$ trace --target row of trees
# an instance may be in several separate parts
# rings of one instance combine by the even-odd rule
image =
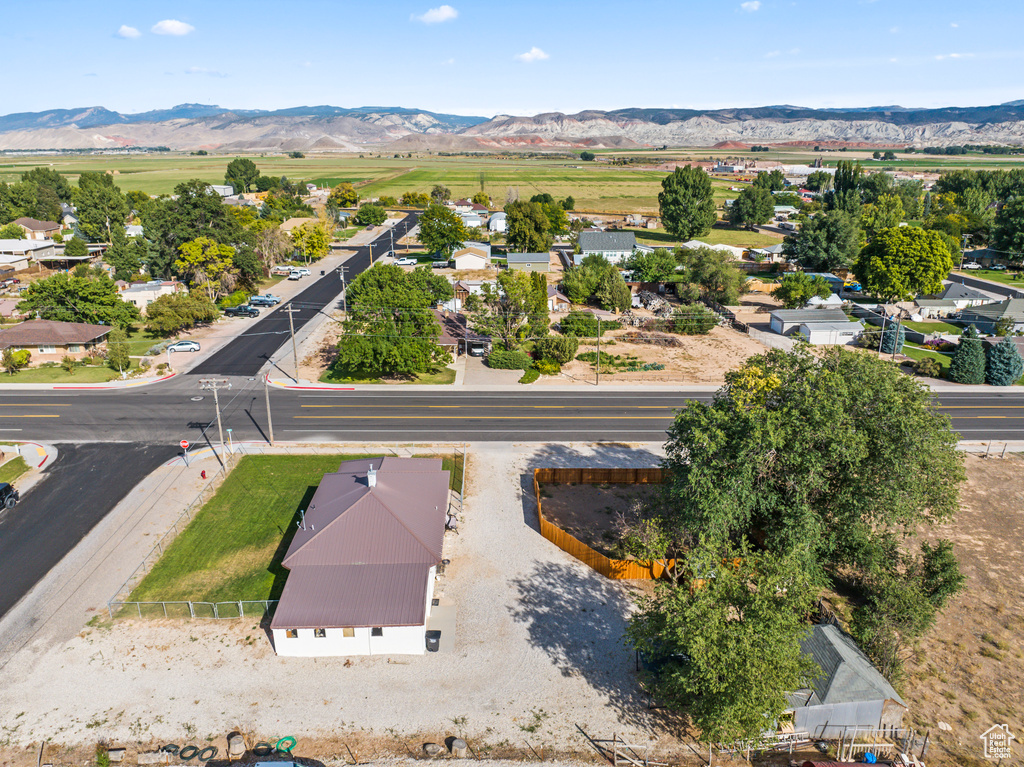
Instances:
[[[955,382],[965,384],[986,384],[998,386],[1009,386],[1015,384],[1024,374],[1024,361],[1018,351],[1016,345],[1009,336],[1005,336],[999,343],[989,346],[987,353],[974,325],[969,325],[961,336],[951,361],[948,377]]]

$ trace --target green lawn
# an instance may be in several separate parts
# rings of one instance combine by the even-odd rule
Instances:
[[[927,350],[919,346],[913,345],[909,343],[905,343],[902,350],[902,354],[916,361],[926,358],[937,359],[941,366],[943,379],[947,376],[952,356],[950,353],[946,353]]]
[[[29,467],[26,463],[23,457],[19,455],[4,464],[0,468],[0,482],[8,483],[12,483],[19,477],[29,471]]]
[[[944,322],[920,322],[906,321],[901,324],[906,327],[926,334],[938,332],[950,335],[960,335],[964,329]]]
[[[69,374],[60,367],[28,368],[22,370],[12,376],[4,374],[0,378],[0,383],[58,383],[69,384],[106,382],[120,377],[119,372],[106,366],[90,366],[88,367],[76,367],[73,374]]]
[[[981,279],[1008,285],[1015,287],[1024,287],[1024,280],[1018,272],[1014,271],[1004,271],[1006,272],[983,270],[954,270],[953,274]]]
[[[280,563],[293,536],[299,510],[307,507],[323,475],[337,470],[342,461],[377,457],[380,453],[356,455],[281,455],[243,456],[218,490],[167,548],[163,556],[135,589],[127,601],[238,601],[277,599],[281,595],[287,573]],[[463,464],[462,457],[442,456],[443,468],[451,472],[451,487],[461,487]]]
[[[420,384],[445,385],[454,383],[455,377],[455,370],[446,367],[436,368],[428,373],[423,373],[407,380],[382,379],[378,376],[361,371],[342,368],[337,365],[333,365],[320,377],[319,382],[329,383],[396,384]]]
[[[151,347],[167,339],[160,335],[152,334],[143,327],[135,327],[128,336],[128,343],[129,355],[137,357],[145,355]]]

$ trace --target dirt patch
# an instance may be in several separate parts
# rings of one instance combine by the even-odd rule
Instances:
[[[590,547],[611,558],[625,558],[617,545],[618,540],[617,523],[623,516],[632,516],[636,507],[648,506],[658,495],[660,488],[655,485],[602,484],[598,485],[544,483],[541,487],[542,507],[545,518]]]
[[[934,628],[924,637],[914,658],[907,664],[908,679],[903,692],[909,704],[911,723],[918,731],[931,731],[934,745],[927,764],[985,765],[979,736],[992,725],[1005,723],[1020,738],[1024,729],[1024,642],[1024,616],[1020,612],[1024,595],[1024,458],[987,459],[969,454],[966,460],[968,480],[963,490],[961,510],[954,522],[922,533],[925,539],[947,538],[953,541],[962,571],[967,577],[965,588],[940,615]],[[951,725],[952,731],[938,730],[940,720]]]

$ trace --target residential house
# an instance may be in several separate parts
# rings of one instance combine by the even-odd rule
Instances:
[[[55,243],[51,240],[22,240],[0,239],[0,272],[27,270],[31,263],[41,258],[53,257],[55,253]]]
[[[797,207],[789,206],[783,206],[777,205],[773,207],[773,215],[777,218],[787,218],[798,213]]]
[[[478,270],[490,268],[491,264],[491,247],[489,244],[467,243],[465,247],[453,253],[452,261],[456,270]]]
[[[234,188],[229,185],[219,185],[211,184],[210,189],[221,197],[227,197],[235,194]]]
[[[466,301],[470,295],[481,295],[485,284],[490,285],[493,290],[497,283],[493,280],[474,281],[466,280],[458,280],[453,285],[453,298],[441,304],[440,308],[452,312],[460,312],[464,306]]]
[[[296,229],[308,223],[314,224],[318,222],[318,219],[314,217],[293,217],[284,221],[280,226],[280,230],[285,234],[290,235]]]
[[[17,309],[20,299],[0,299],[0,317],[9,318],[18,318],[25,315]]]
[[[1009,299],[999,302],[971,307],[961,310],[960,319],[963,324],[973,324],[982,334],[993,334],[998,323],[1002,320],[1009,320],[1011,333],[1024,330],[1024,299]]]
[[[767,264],[782,263],[786,260],[783,251],[783,244],[777,244],[764,248],[753,248],[749,249],[748,254],[752,259],[762,264]]]
[[[449,203],[454,210],[454,211],[460,215],[470,213],[472,210],[473,203],[466,199],[462,199]]]
[[[437,340],[437,345],[449,352],[454,359],[463,354],[467,353],[473,348],[486,348],[490,346],[490,338],[484,335],[479,334],[468,327],[468,317],[456,311],[441,310],[435,309],[433,311],[441,328],[441,334]]]
[[[58,238],[62,227],[59,223],[51,221],[43,221],[29,217],[21,217],[12,222],[22,228],[27,239],[37,241],[52,240]]]
[[[466,229],[481,228],[483,225],[483,220],[481,216],[475,213],[467,213],[461,214],[461,217],[463,225]]]
[[[952,301],[957,309],[961,309],[993,303],[1000,300],[975,288],[959,283],[952,282],[945,285],[942,291],[937,294],[927,296],[923,298]]]
[[[578,242],[581,253],[574,255],[574,264],[579,265],[584,257],[593,254],[601,255],[611,263],[618,263],[632,255],[637,246],[634,232],[596,232],[584,231],[579,234]]]
[[[857,728],[861,731],[900,728],[908,706],[851,638],[833,624],[814,625],[811,632],[801,643],[802,653],[820,667],[822,673],[815,679],[812,686],[787,695],[795,732],[808,732],[812,739],[842,737]]]
[[[9,348],[15,351],[28,350],[31,354],[31,363],[59,362],[66,356],[78,359],[92,355],[103,348],[111,327],[81,323],[71,323],[37,319],[27,321],[0,331],[0,351]]]
[[[915,302],[914,312],[924,318],[945,318],[957,313],[959,311],[954,301],[950,300],[922,298],[917,298]]]
[[[489,211],[488,206],[473,202],[470,207],[470,212],[482,217],[487,215]]]
[[[845,322],[849,322],[846,314],[841,309],[824,309],[807,309],[777,310],[770,313],[770,331],[783,335],[792,335],[795,331],[799,331],[802,326],[825,323],[827,324]]]
[[[324,475],[281,562],[289,572],[270,626],[275,650],[279,656],[325,657],[329,656],[423,654],[426,648],[426,630],[431,611],[436,570],[441,561],[449,498],[449,472],[443,471],[441,459],[388,457],[343,462],[336,473]]]
[[[122,300],[132,304],[139,308],[144,316],[146,313],[146,307],[162,295],[172,295],[183,292],[187,292],[186,286],[182,283],[175,280],[153,280],[146,282],[132,283],[121,290],[119,294]]]
[[[508,269],[535,272],[546,272],[550,271],[550,255],[547,251],[542,253],[508,253],[506,257]]]
[[[490,216],[488,227],[489,231],[499,233],[505,233],[507,226],[507,215],[503,212],[496,212]]]
[[[553,285],[549,285],[547,289],[547,296],[548,308],[550,312],[561,313],[570,311],[572,305],[570,300]]]

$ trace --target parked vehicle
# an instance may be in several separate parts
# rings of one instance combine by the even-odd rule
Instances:
[[[286,265],[278,265],[273,268],[272,273],[275,274],[282,274],[286,275],[290,273],[293,267]]]
[[[440,269],[447,268],[450,262],[447,261],[433,261],[431,265],[435,269]]]
[[[302,279],[302,275],[299,271],[293,271],[289,273],[287,279],[290,281],[297,281]]]
[[[8,483],[0,483],[0,507],[11,509],[15,506],[19,499],[19,493],[13,486]]]
[[[988,268],[993,271],[1007,271],[1007,266],[1003,264],[994,264]]]
[[[201,346],[199,342],[192,340],[182,340],[171,344],[167,347],[167,351],[172,352],[197,352],[201,350]]]
[[[258,308],[250,305],[239,305],[241,306],[229,307],[224,310],[224,314],[227,316],[236,317],[257,317],[260,313]]]
[[[413,258],[408,257],[404,257],[397,260],[395,263],[400,266],[414,266],[417,264],[417,260]]]
[[[281,298],[267,294],[269,295],[260,295],[252,296],[249,301],[249,304],[253,306],[273,306],[280,302]]]
[[[298,272],[302,276],[309,276],[313,273],[307,268],[301,267],[293,269],[293,272]]]
[[[975,262],[971,262],[963,265],[963,269],[972,270],[978,270],[983,268],[980,263]]]

